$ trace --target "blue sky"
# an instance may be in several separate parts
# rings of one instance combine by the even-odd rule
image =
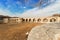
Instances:
[[[23,12],[28,10],[31,9],[36,8],[34,7],[39,7],[43,8],[52,3],[48,1],[51,1],[49,0],[0,0],[0,9],[6,9],[13,13],[17,13],[15,12],[19,13],[23,13]],[[46,5],[43,4],[47,3],[46,4]],[[42,2],[41,3],[41,1],[42,1]]]
[[[35,7],[31,6],[33,4],[34,5],[40,0],[0,0],[0,8],[2,9],[6,9],[13,13],[19,12],[20,13],[21,13],[27,10],[34,8]]]
[[[35,14],[38,14],[38,11],[41,10],[41,11],[46,10],[47,7],[50,6],[49,8],[51,9],[51,6],[54,6],[54,4],[57,4],[58,5],[56,2],[59,1],[60,2],[59,0],[0,0],[0,15],[11,15],[12,17],[13,15],[22,17],[20,15],[22,14],[23,15],[24,14],[25,15],[25,12],[27,14],[27,11],[29,15],[28,16],[31,14],[33,17]],[[34,14],[34,12],[36,12],[35,10],[38,10],[37,13]],[[33,11],[33,13],[30,12]],[[40,13],[40,14],[43,14],[43,13]],[[49,13],[50,14],[52,11]],[[54,8],[52,8],[53,10]],[[38,16],[38,15],[35,15]],[[50,5],[52,5],[50,6]],[[29,12],[28,11],[29,11]]]

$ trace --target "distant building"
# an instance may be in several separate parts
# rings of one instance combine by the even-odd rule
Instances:
[[[13,23],[13,24],[17,23],[21,23],[22,21],[22,19],[18,17],[12,17],[0,15],[0,23]]]
[[[9,19],[9,23],[21,23],[22,21],[22,19],[18,17],[10,17]]]
[[[9,17],[10,16],[6,16],[0,15],[0,23],[8,23]]]

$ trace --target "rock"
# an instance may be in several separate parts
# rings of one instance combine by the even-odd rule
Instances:
[[[28,36],[27,40],[59,40],[60,38],[59,34],[60,36],[60,23],[48,23],[50,24],[45,24],[41,26],[37,26],[33,28],[32,29]]]

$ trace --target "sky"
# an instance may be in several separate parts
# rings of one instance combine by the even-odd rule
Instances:
[[[25,17],[40,17],[47,16],[51,15],[55,13],[60,13],[59,10],[60,12],[60,0],[0,0],[0,15],[7,15],[12,16]]]

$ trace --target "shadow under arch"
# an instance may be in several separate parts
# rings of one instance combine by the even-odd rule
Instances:
[[[30,17],[29,22],[31,22],[31,18]]]
[[[26,22],[28,22],[28,19],[26,19]]]
[[[51,22],[56,22],[56,19],[55,18],[51,18],[50,21]]]
[[[40,22],[41,20],[42,19],[38,18],[37,21]]]
[[[21,18],[22,22],[25,22],[25,19],[23,18]]]
[[[35,22],[35,18],[34,17],[33,22]]]

